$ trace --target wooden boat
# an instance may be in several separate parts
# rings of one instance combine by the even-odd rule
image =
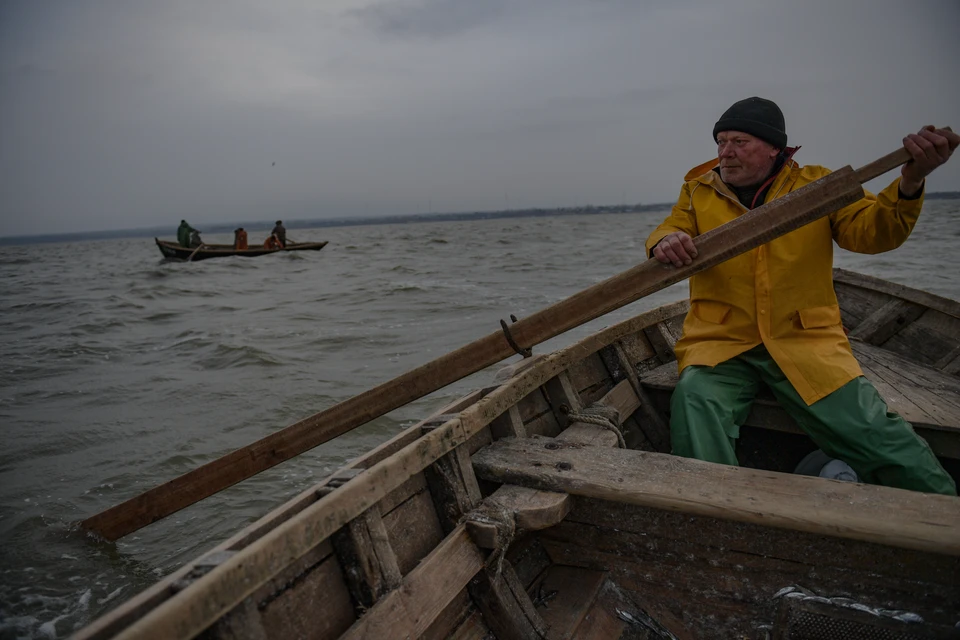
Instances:
[[[261,245],[253,246],[247,249],[235,249],[233,245],[221,244],[203,244],[199,249],[183,247],[177,242],[166,241],[155,238],[156,243],[164,257],[194,261],[220,257],[236,256],[253,257],[287,251],[318,251],[328,244],[328,241],[319,242],[297,243],[289,242],[285,248],[277,249],[266,248]]]
[[[592,638],[717,639],[957,638],[960,626],[960,499],[793,474],[796,465],[816,447],[769,395],[758,399],[738,441],[739,468],[670,456],[669,398],[678,377],[673,349],[689,302],[681,300],[612,326],[554,353],[525,358],[502,369],[489,386],[469,394],[354,461],[78,633],[75,638],[204,638],[209,639],[332,638]],[[960,478],[960,303],[860,274],[835,269],[835,287],[854,352],[890,407],[912,422],[956,480]]]

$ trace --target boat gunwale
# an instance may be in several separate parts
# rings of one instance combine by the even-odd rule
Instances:
[[[322,250],[330,241],[319,241],[317,242],[289,243],[286,247],[278,248],[269,248],[261,246],[255,246],[244,249],[236,249],[226,244],[203,244],[196,253],[194,261],[203,257],[227,257],[231,256],[254,257],[287,251],[303,251]],[[165,255],[164,248],[179,254],[191,254],[199,247],[184,247],[176,242],[154,238],[157,245]],[[178,255],[173,257],[181,259]]]

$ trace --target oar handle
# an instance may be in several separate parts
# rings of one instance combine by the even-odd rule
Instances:
[[[854,173],[855,178],[862,184],[902,165],[912,160],[912,156],[905,148],[901,148],[878,159],[856,170]],[[942,128],[947,131],[953,131],[950,127]]]

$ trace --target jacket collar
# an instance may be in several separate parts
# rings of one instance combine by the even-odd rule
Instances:
[[[739,203],[738,199],[729,186],[724,183],[716,170],[719,166],[719,158],[714,158],[691,169],[685,176],[685,181],[693,181],[710,187]],[[787,181],[793,174],[794,170],[799,169],[799,165],[792,159],[794,155],[801,147],[788,147],[783,150],[785,160],[768,191],[775,194],[779,192]]]

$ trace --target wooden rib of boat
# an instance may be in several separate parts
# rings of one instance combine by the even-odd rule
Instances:
[[[286,251],[318,251],[328,244],[328,241],[317,242],[297,243],[289,242],[285,248],[268,248],[261,246],[253,246],[247,249],[235,249],[233,245],[221,244],[203,244],[199,249],[184,247],[176,242],[165,241],[155,238],[156,243],[164,257],[169,258],[195,261],[213,258],[233,256],[254,257]]]
[[[185,638],[226,639],[315,638],[591,639],[624,638],[684,639],[957,638],[960,615],[960,499],[792,474],[797,464],[816,447],[771,397],[760,397],[742,430],[737,450],[743,466],[731,467],[669,456],[669,397],[678,377],[673,349],[689,302],[680,300],[612,326],[555,353],[523,359],[502,369],[490,386],[471,393],[357,459],[78,633],[76,638]],[[956,480],[960,475],[960,303],[867,276],[836,269],[835,286],[855,354],[891,408],[912,422]],[[622,437],[605,420],[620,426]]]

